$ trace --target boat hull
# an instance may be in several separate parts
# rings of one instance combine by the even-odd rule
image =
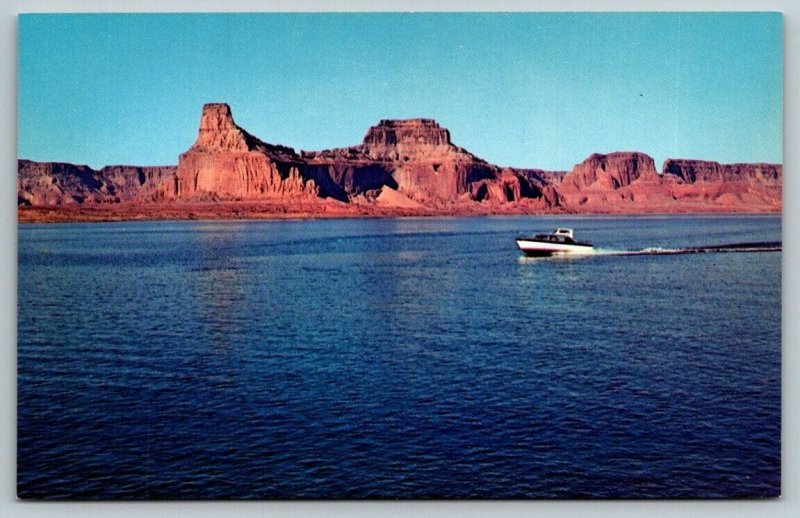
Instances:
[[[529,256],[546,256],[566,254],[574,255],[585,254],[589,254],[593,252],[593,245],[585,243],[565,243],[540,241],[522,238],[516,240],[517,245],[522,252]]]

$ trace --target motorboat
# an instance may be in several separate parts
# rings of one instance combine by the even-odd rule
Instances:
[[[574,234],[573,229],[565,228],[559,228],[549,234],[538,234],[532,237],[520,237],[516,238],[516,242],[520,250],[528,256],[548,256],[556,254],[585,254],[592,253],[593,249],[593,244],[578,242],[574,239]]]

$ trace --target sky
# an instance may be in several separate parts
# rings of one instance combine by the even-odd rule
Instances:
[[[665,158],[697,158],[724,162],[782,162],[782,19],[779,13],[483,13],[270,14],[27,14],[19,17],[18,157],[42,161],[62,161],[100,167],[111,164],[172,165],[195,140],[203,103],[228,102],[238,125],[265,141],[310,151],[359,144],[368,128],[381,119],[431,117],[450,130],[452,141],[493,164],[565,171],[594,152],[643,151],[654,158],[658,169]]]

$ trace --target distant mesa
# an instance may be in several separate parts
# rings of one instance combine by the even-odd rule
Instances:
[[[176,170],[176,166],[158,166],[154,167],[117,165],[95,170],[85,165],[53,162],[37,162],[22,159],[18,161],[18,206],[54,207],[78,204],[103,204],[133,202],[162,202],[173,198],[173,188]]]
[[[716,162],[700,160],[669,159],[664,162],[661,175],[670,175],[685,183],[708,182],[727,182],[744,181],[756,186],[762,185],[781,186],[782,180],[782,165],[759,163],[720,164]]]
[[[555,212],[580,213],[636,212],[781,211],[782,168],[780,164],[721,164],[707,160],[668,159],[659,173],[651,157],[641,152],[594,153],[567,172],[496,166],[453,144],[450,132],[431,119],[382,120],[368,130],[361,144],[345,148],[296,152],[293,148],[264,142],[237,125],[228,104],[214,103],[203,106],[196,142],[178,157],[177,167],[108,166],[96,171],[84,165],[18,160],[18,205],[22,207],[101,206],[116,204],[170,205],[195,202],[279,202],[282,207],[311,206],[326,198],[369,215],[370,207],[403,209],[404,213],[522,213]]]
[[[452,147],[449,131],[443,128],[433,119],[423,119],[392,120],[381,120],[378,125],[371,127],[364,138],[363,144],[367,149],[377,152],[387,152],[384,157],[390,159],[400,159],[399,153],[406,151],[411,153],[443,151],[447,152]],[[379,158],[378,154],[373,158]]]

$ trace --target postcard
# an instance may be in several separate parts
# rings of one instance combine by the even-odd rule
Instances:
[[[781,495],[781,318],[783,79],[782,15],[768,12],[514,13],[20,14],[19,18],[18,177],[18,362],[17,495],[34,500],[775,498]]]

